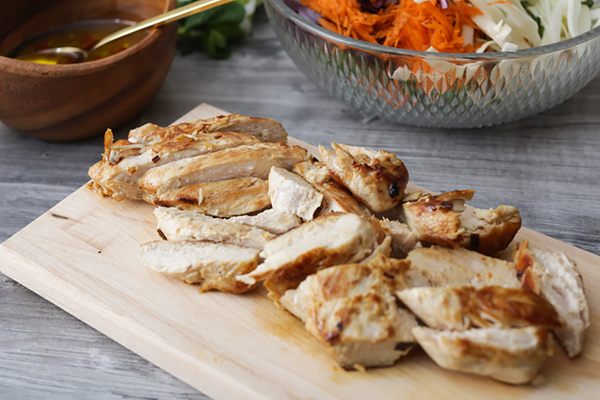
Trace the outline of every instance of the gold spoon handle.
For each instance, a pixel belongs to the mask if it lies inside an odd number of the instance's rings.
[[[163,25],[195,14],[232,1],[234,0],[200,0],[184,6],[177,8],[165,13],[156,16],[131,26],[122,29],[107,36],[98,42],[89,52],[90,53],[110,42],[121,38],[125,36],[142,30],[150,27]]]

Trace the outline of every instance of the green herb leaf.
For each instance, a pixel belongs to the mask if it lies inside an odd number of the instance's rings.
[[[178,34],[178,46],[182,54],[188,54],[192,52],[204,50],[210,57],[217,58],[226,58],[230,56],[229,42],[234,40],[244,38],[244,33],[240,26],[246,15],[244,4],[250,0],[237,0],[231,3],[228,3],[186,18],[179,23]],[[180,0],[177,5],[181,6],[191,3],[193,0]]]
[[[584,5],[586,5],[591,9],[594,5],[594,0],[587,0],[580,2]]]
[[[226,58],[230,56],[230,51],[227,46],[227,40],[225,36],[216,29],[208,29],[207,34],[203,35],[204,40],[205,50],[210,57],[217,58]]]

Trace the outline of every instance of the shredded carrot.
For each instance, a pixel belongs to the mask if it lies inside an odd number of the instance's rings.
[[[447,8],[441,9],[436,0],[427,0],[421,3],[417,3],[413,0],[401,0],[396,4],[385,5],[376,13],[363,11],[358,0],[300,0],[304,5],[319,13],[322,17],[319,21],[323,27],[336,33],[372,43],[377,43],[388,46],[413,50],[425,51],[432,47],[440,52],[453,53],[474,52],[480,44],[472,44],[464,45],[464,38],[462,34],[462,25],[468,25],[474,28],[476,35],[481,36],[481,32],[471,19],[474,15],[481,14],[479,10],[461,0],[450,1]],[[502,2],[507,0],[496,0]]]

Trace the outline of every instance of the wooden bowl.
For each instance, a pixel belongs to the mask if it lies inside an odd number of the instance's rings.
[[[103,59],[78,64],[48,65],[31,63],[0,56],[0,120],[7,125],[27,135],[50,141],[64,141],[81,139],[102,134],[108,128],[116,128],[138,114],[150,103],[162,84],[170,67],[175,50],[177,23],[172,23],[159,28],[155,28],[142,40],[124,51]],[[7,3],[0,14],[0,54],[6,54],[24,40],[48,29],[83,20],[120,18],[128,20],[139,21],[167,11],[176,6],[176,0],[20,0]]]

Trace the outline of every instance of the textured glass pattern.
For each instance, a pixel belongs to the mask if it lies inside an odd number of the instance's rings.
[[[450,57],[421,52],[399,51],[383,51],[384,47],[367,44],[356,46],[347,43],[358,42],[332,33],[302,20],[279,0],[265,0],[269,20],[284,48],[301,71],[317,85],[353,107],[371,115],[402,123],[421,126],[453,128],[467,128],[495,125],[523,118],[551,108],[572,96],[596,76],[600,69],[600,28],[560,44],[514,53],[505,53],[503,58],[488,55],[484,56]]]

